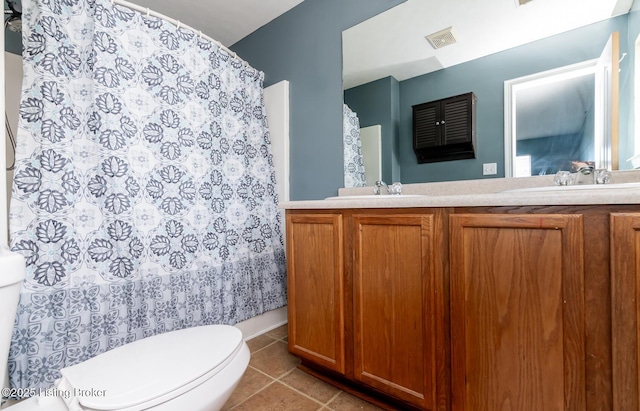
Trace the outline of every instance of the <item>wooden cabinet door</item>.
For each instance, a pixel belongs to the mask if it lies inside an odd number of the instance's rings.
[[[614,411],[638,411],[640,407],[640,370],[638,361],[639,357],[640,325],[640,213],[611,214],[610,242],[611,246],[612,333],[613,381],[613,395]]]
[[[452,405],[453,411],[495,411],[584,410],[586,406],[585,361],[583,239],[582,217],[578,215],[505,215],[466,214],[450,216],[450,238]]]
[[[353,216],[354,238],[353,290],[354,309],[354,378],[381,391],[425,409],[434,409],[435,397],[435,334],[438,328],[434,323],[434,278],[433,215],[379,215],[357,215]]]
[[[340,373],[345,373],[345,357],[344,284],[343,217],[338,213],[316,214],[286,214],[287,243],[288,293],[289,351],[303,358]]]

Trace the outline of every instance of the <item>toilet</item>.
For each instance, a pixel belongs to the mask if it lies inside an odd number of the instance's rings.
[[[38,391],[35,396],[2,410],[18,411],[37,410],[59,411],[104,410],[134,411],[141,410],[168,411],[184,410],[197,411],[215,411],[221,409],[237,385],[249,363],[250,353],[239,329],[229,325],[209,325],[179,330],[157,335],[133,342],[101,354],[83,362],[61,370],[62,376],[51,389]],[[24,273],[24,259],[21,255],[1,249],[0,254],[0,305],[0,315],[8,317],[0,322],[4,328],[0,329],[0,375],[5,376],[7,359],[14,317]],[[14,269],[17,260],[23,268]]]

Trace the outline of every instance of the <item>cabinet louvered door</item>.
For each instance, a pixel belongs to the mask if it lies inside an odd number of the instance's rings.
[[[463,214],[450,217],[451,339],[452,411],[521,411],[564,410],[581,411],[586,409],[584,264],[582,216],[573,214],[543,215],[501,215]]]
[[[472,106],[473,102],[472,93],[459,96],[453,97],[442,100],[442,106],[441,125],[442,129],[441,136],[441,145],[465,144],[470,142],[472,134]]]
[[[340,373],[345,373],[344,268],[343,233],[343,215],[330,213],[311,214],[287,214],[286,220],[287,228],[288,310],[289,324],[289,349],[292,353],[322,366]]]
[[[394,215],[382,216],[355,215],[354,220],[354,272],[353,276],[354,292],[354,375],[355,379],[402,400],[424,409],[435,409],[435,390],[436,378],[435,349],[437,327],[435,323],[434,261],[436,257],[434,247],[434,215]]]
[[[436,102],[437,103],[429,103],[414,107],[414,146],[419,149],[438,146],[440,145],[440,104]]]

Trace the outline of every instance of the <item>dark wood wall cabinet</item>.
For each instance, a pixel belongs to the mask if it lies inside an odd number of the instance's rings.
[[[456,96],[413,106],[413,147],[418,163],[425,163],[475,158],[475,137],[476,133],[475,116],[477,98],[472,92]]]
[[[389,410],[493,411],[587,410],[640,411],[640,206],[547,206],[384,209],[286,210],[289,289],[289,350],[302,359],[301,369]]]

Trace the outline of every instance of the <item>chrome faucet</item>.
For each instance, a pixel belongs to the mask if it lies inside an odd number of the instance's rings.
[[[388,194],[390,194],[389,188],[387,184],[383,181],[380,180],[375,182],[374,193],[376,195],[380,195],[380,188],[383,187],[385,188]]]
[[[388,186],[384,181],[380,180],[375,182],[374,193],[376,195],[380,195],[381,193],[379,188],[384,187],[389,195],[401,195],[402,188],[402,184],[398,182],[393,183],[391,187]]]
[[[594,166],[589,165],[578,168],[576,175],[574,184],[595,184],[595,170]],[[584,180],[588,178],[586,177],[589,176],[587,181]]]

